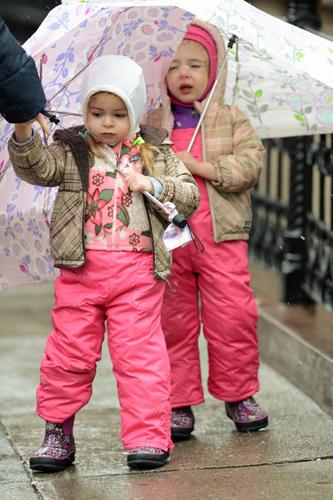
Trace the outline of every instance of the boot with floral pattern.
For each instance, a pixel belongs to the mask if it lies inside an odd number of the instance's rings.
[[[225,405],[227,415],[234,423],[239,432],[257,431],[268,426],[268,415],[266,411],[260,407],[253,397],[249,397],[243,400],[235,402],[226,402]]]
[[[171,420],[171,437],[173,442],[182,441],[190,439],[192,433],[194,429],[195,418],[192,410],[190,406],[184,406],[186,407],[174,408],[172,409]]]
[[[72,464],[75,459],[75,444],[73,434],[65,435],[64,433],[62,424],[56,423],[46,422],[46,428],[44,440],[41,446],[33,455],[30,459],[30,469],[47,472],[57,472],[63,470]]]

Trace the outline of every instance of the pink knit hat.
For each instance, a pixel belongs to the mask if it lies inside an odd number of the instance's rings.
[[[208,54],[210,66],[209,67],[209,78],[207,86],[203,94],[198,101],[202,101],[209,93],[214,83],[216,77],[217,65],[217,47],[215,42],[212,36],[203,28],[195,24],[191,24],[188,29],[184,37],[184,40],[191,40],[200,43],[206,50]],[[180,104],[184,106],[190,106],[192,105],[183,103],[176,98],[170,92],[171,102],[176,104]]]
[[[197,25],[193,24],[188,28],[183,40],[192,40],[201,44],[206,50],[208,54],[209,58],[210,65],[209,70],[209,79],[207,87],[204,93],[199,100],[203,100],[207,96],[213,85],[216,77],[217,63],[217,49],[216,44],[214,40],[210,34],[203,28]]]

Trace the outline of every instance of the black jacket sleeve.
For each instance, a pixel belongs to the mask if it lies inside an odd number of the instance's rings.
[[[11,123],[21,123],[29,120],[35,117],[44,108],[46,100],[45,96],[37,71],[34,61],[25,51],[16,40],[6,25],[3,19],[0,16],[0,112],[7,121]]]

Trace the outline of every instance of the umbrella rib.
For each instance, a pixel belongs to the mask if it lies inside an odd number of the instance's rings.
[[[82,115],[81,113],[69,112],[71,111],[55,110],[49,109],[47,110],[51,113],[55,113],[63,115],[68,115],[82,117]]]
[[[90,61],[92,60],[88,61],[86,65],[77,73],[69,80],[64,84],[62,88],[55,93],[48,101],[49,103],[65,89],[67,88],[72,81],[76,78],[89,66],[92,61]]]

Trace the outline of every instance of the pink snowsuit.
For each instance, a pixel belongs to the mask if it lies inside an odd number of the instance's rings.
[[[52,312],[53,330],[48,339],[41,365],[41,381],[37,391],[37,414],[48,421],[63,422],[76,413],[88,403],[92,393],[92,385],[96,372],[96,362],[100,360],[106,322],[109,350],[117,383],[121,415],[122,441],[125,449],[153,447],[169,451],[173,446],[170,437],[170,367],[164,338],[160,323],[160,313],[165,283],[153,276],[154,267],[151,238],[145,234],[149,226],[142,193],[130,193],[120,173],[110,174],[110,167],[101,159],[90,169],[85,222],[86,260],[84,266],[77,269],[61,269],[61,274],[55,285],[55,305]],[[134,156],[131,148],[129,153],[122,156],[118,164],[119,168],[141,170],[141,162],[138,155]],[[128,155],[138,160],[128,163]],[[106,148],[106,152],[112,153],[111,148]]]
[[[52,311],[53,330],[48,339],[41,365],[41,378],[37,393],[37,412],[43,419],[54,422],[63,422],[87,404],[92,394],[92,385],[96,372],[96,362],[100,360],[106,322],[109,350],[117,383],[121,417],[122,441],[125,449],[147,446],[168,450],[172,448],[170,437],[170,404],[169,400],[170,378],[169,363],[160,322],[160,311],[165,284],[153,276],[153,257],[150,253],[96,251],[87,251],[85,266],[77,269],[63,269],[55,285],[55,305]]]
[[[172,274],[169,279],[174,292],[166,288],[162,312],[162,327],[165,335],[171,366],[171,404],[173,408],[198,404],[204,402],[200,365],[198,342],[201,322],[208,346],[209,366],[208,390],[213,396],[224,401],[238,401],[253,395],[259,389],[258,374],[259,360],[256,327],[258,315],[253,292],[249,285],[250,279],[248,268],[248,246],[246,240],[238,240],[215,243],[207,189],[204,178],[195,177],[200,191],[201,202],[198,209],[189,221],[192,228],[204,245],[204,251],[199,254],[193,244],[173,250]],[[171,137],[174,143],[174,152],[186,150],[195,128],[173,129]],[[199,132],[191,152],[195,158],[202,160],[202,140]],[[200,308],[198,295],[200,293]]]

